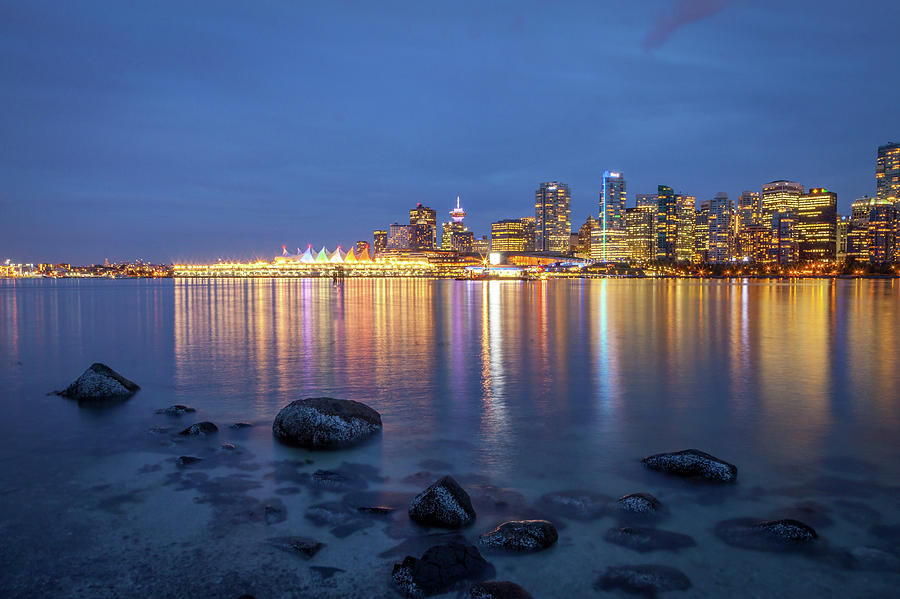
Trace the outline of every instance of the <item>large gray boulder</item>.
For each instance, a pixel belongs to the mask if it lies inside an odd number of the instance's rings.
[[[59,395],[82,402],[92,402],[121,401],[129,398],[141,388],[134,382],[129,380],[102,363],[94,363],[75,381],[62,391],[58,392]]]
[[[470,497],[464,489],[450,476],[444,476],[413,498],[409,506],[408,512],[411,519],[421,524],[454,529],[460,528],[473,522],[476,516]]]
[[[726,543],[733,546],[762,551],[788,551],[795,550],[806,551],[812,548],[818,536],[815,530],[810,526],[802,522],[791,519],[761,521],[750,518],[738,518],[719,522],[714,529],[717,537]]]
[[[647,468],[687,478],[700,478],[717,482],[734,482],[737,478],[737,467],[710,454],[694,449],[689,449],[681,451],[657,454],[646,457],[642,461]]]
[[[478,583],[469,588],[467,597],[470,599],[532,599],[532,596],[522,587],[515,583],[507,581],[487,581]]]
[[[558,532],[554,525],[546,520],[523,520],[521,521],[509,521],[501,524],[494,529],[481,535],[478,541],[481,545],[488,548],[519,552],[536,552],[547,548],[558,541]]]
[[[404,560],[393,567],[392,577],[403,595],[410,597],[424,597],[446,592],[461,582],[467,580],[480,580],[494,573],[493,567],[483,558],[476,547],[463,543],[451,542],[433,546],[426,551],[421,558],[406,556]]]
[[[273,423],[273,434],[281,443],[311,449],[335,449],[349,446],[359,442],[379,431],[382,427],[381,416],[377,411],[360,402],[321,397],[298,400],[290,403],[279,412]]]

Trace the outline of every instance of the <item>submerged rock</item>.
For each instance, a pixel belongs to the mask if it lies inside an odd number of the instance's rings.
[[[475,521],[476,515],[469,496],[463,488],[450,476],[444,476],[413,498],[409,505],[408,512],[411,519],[421,524],[449,528],[459,528]]]
[[[175,459],[177,465],[182,467],[202,461],[202,458],[190,456],[181,456]]]
[[[730,545],[748,549],[767,551],[786,551],[807,548],[817,539],[818,535],[813,528],[799,521],[790,519],[769,521],[760,521],[749,518],[739,518],[721,522],[715,526],[715,533],[721,540]]]
[[[306,559],[312,558],[318,551],[324,547],[324,544],[314,539],[298,536],[289,536],[287,537],[277,537],[269,540],[269,544],[290,553],[295,553]]]
[[[666,591],[683,591],[691,588],[691,582],[684,573],[673,567],[651,564],[612,567],[608,567],[594,584],[594,589],[607,591],[615,589],[621,589],[629,593],[654,596],[658,593]]]
[[[392,578],[406,597],[423,597],[447,591],[457,583],[466,580],[477,580],[492,573],[493,568],[481,555],[476,547],[464,543],[453,542],[434,546],[425,551],[421,559],[407,555],[401,563],[394,564]]]
[[[203,436],[213,434],[218,431],[218,427],[213,422],[203,421],[205,422],[195,423],[181,431],[179,434],[185,436]]]
[[[621,497],[617,500],[617,504],[620,510],[627,513],[648,514],[656,513],[660,511],[662,507],[661,502],[651,494],[647,493],[633,493]]]
[[[376,515],[389,515],[395,511],[395,507],[385,506],[361,506],[356,508],[358,512]]]
[[[833,524],[833,519],[827,514],[831,511],[826,505],[813,501],[802,501],[792,506],[775,510],[771,515],[773,520],[791,519],[802,521],[816,528],[825,528]]]
[[[683,477],[696,477],[719,482],[735,482],[737,477],[737,467],[710,454],[694,449],[682,450],[684,451],[657,454],[646,457],[642,461],[647,468]]]
[[[667,550],[676,551],[684,548],[696,546],[695,540],[690,536],[679,533],[652,528],[627,527],[610,528],[603,537],[606,541],[615,544],[640,552],[647,552],[659,550]]]
[[[173,416],[180,416],[187,413],[193,413],[197,411],[193,408],[187,406],[179,404],[175,404],[166,408],[156,410],[156,414],[163,414]]]
[[[92,402],[121,401],[129,398],[141,388],[134,382],[129,380],[102,363],[94,363],[75,381],[62,391],[58,392],[58,395],[82,402]]]
[[[612,498],[608,496],[584,490],[569,490],[545,494],[538,500],[538,507],[550,513],[572,519],[585,521],[595,519],[607,515]]]
[[[252,427],[253,425],[251,423],[241,422],[236,422],[238,423],[233,423],[230,427],[231,429],[238,430]]]
[[[532,596],[522,587],[515,583],[507,581],[487,581],[476,584],[469,588],[467,596],[470,599],[532,599]]]
[[[329,398],[309,398],[292,402],[280,410],[273,423],[273,434],[280,442],[309,449],[329,449],[345,447],[357,443],[382,429],[381,417],[379,413],[363,403],[354,401]]]
[[[551,522],[544,520],[523,520],[506,522],[492,530],[481,535],[478,542],[483,546],[495,549],[523,552],[536,552],[547,548],[558,541],[558,532]]]
[[[341,502],[327,502],[314,505],[308,508],[305,514],[305,518],[318,526],[331,527],[330,532],[338,538],[344,538],[360,530],[370,527],[374,524],[371,520],[364,517],[357,511]]]

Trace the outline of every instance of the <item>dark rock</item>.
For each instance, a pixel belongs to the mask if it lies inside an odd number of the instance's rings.
[[[343,538],[358,531],[369,527],[374,524],[371,519],[363,517],[359,512],[340,502],[329,502],[315,505],[310,507],[305,514],[305,518],[318,526],[331,527],[330,532],[338,538]]]
[[[620,510],[629,513],[648,514],[655,513],[661,510],[662,506],[660,501],[652,495],[648,493],[633,493],[621,497],[617,500],[617,504]]]
[[[352,445],[370,436],[382,428],[381,416],[378,412],[360,402],[327,398],[310,398],[292,402],[283,408],[276,417],[273,424],[273,432],[276,438],[283,443],[310,449],[332,449]]]
[[[134,382],[129,380],[102,363],[94,363],[75,381],[62,391],[58,392],[59,395],[82,402],[103,402],[122,401],[131,397],[140,387]]]
[[[683,477],[700,478],[707,480],[721,482],[735,482],[737,477],[737,466],[719,459],[707,453],[694,449],[682,450],[684,451],[657,454],[646,457],[641,461],[647,468]]]
[[[156,410],[156,414],[165,414],[171,416],[180,416],[187,413],[192,413],[196,411],[195,409],[184,405],[176,404],[165,408]]]
[[[676,551],[684,548],[696,546],[696,543],[692,537],[684,534],[652,528],[626,527],[610,528],[604,536],[605,541],[640,552],[647,552],[659,550],[667,550]]]
[[[264,509],[265,511],[265,522],[270,525],[282,522],[287,519],[286,510],[279,500],[279,504],[275,505],[266,505]]]
[[[683,591],[691,588],[691,583],[687,576],[679,570],[668,566],[648,564],[646,565],[639,565],[608,567],[594,584],[594,589],[607,591],[615,589],[621,589],[629,593],[638,594],[653,597],[658,593],[666,591]]]
[[[569,490],[545,494],[538,500],[538,507],[550,513],[572,519],[584,521],[593,520],[608,514],[612,497],[595,493],[590,491],[576,490]]]
[[[450,476],[444,476],[413,498],[408,509],[409,515],[411,519],[421,524],[449,528],[459,528],[471,523],[475,520],[476,515],[469,496],[463,488]]]
[[[532,599],[532,596],[519,585],[515,583],[507,581],[487,581],[476,584],[469,588],[467,596],[471,599]]]
[[[343,569],[334,567],[320,566],[311,566],[309,571],[316,573],[322,580],[329,579],[335,575],[335,574],[345,572]]]
[[[243,422],[239,422],[237,423],[233,423],[230,427],[231,429],[238,430],[252,427],[253,425],[254,424]]]
[[[229,451],[233,451],[237,448],[234,444],[230,443],[223,443],[221,446],[222,449]]]
[[[406,597],[419,597],[428,596],[447,591],[460,582],[466,580],[477,580],[491,574],[493,569],[473,545],[452,542],[431,547],[423,555],[421,560],[408,555],[401,563],[394,564],[392,578]]]
[[[202,458],[190,456],[181,456],[175,459],[177,465],[182,467],[199,462],[203,461]]]
[[[739,518],[721,522],[715,526],[715,533],[721,540],[730,545],[748,549],[767,551],[788,551],[809,548],[818,536],[813,528],[801,522],[792,519],[769,521],[760,521],[749,518]]]
[[[507,521],[492,530],[481,535],[478,542],[483,546],[495,549],[523,552],[536,552],[547,548],[558,541],[558,532],[551,522],[544,520]]]
[[[213,422],[202,422],[193,424],[180,432],[179,434],[185,436],[203,436],[213,434],[217,432],[218,428]]]
[[[287,537],[279,537],[270,539],[269,543],[274,546],[287,552],[298,554],[306,559],[312,558],[318,551],[324,547],[324,544],[313,539],[305,537],[295,536],[289,536]]]
[[[336,492],[345,492],[357,490],[362,490],[368,488],[368,483],[360,477],[346,472],[325,470],[319,469],[314,472],[311,477],[311,485],[315,488]]]
[[[388,515],[394,512],[396,508],[385,506],[362,506],[357,508],[357,511],[364,513],[376,515]]]

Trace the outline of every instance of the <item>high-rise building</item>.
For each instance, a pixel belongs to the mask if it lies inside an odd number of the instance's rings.
[[[419,203],[409,213],[409,221],[410,225],[419,225],[415,232],[416,238],[413,243],[417,249],[433,249],[436,244],[436,211]]]
[[[626,210],[625,218],[626,222],[626,237],[629,250],[629,260],[639,263],[646,263],[654,261],[657,255],[656,247],[657,237],[656,206],[644,204]]]
[[[900,203],[900,144],[892,142],[878,147],[876,171],[876,199],[887,201],[894,204]]]
[[[603,174],[600,193],[598,225],[594,232],[591,246],[596,246],[591,257],[604,262],[620,262],[627,259],[628,253],[626,238],[626,228],[624,219],[626,207],[626,182],[621,173],[607,170]]]
[[[384,230],[375,230],[373,234],[373,245],[374,253],[377,255],[384,252],[387,248],[388,231]]]
[[[724,263],[732,260],[733,238],[733,225],[732,221],[733,211],[733,205],[726,192],[721,192],[716,194],[710,202],[709,209],[709,232],[708,255],[707,260],[712,263]]]
[[[676,257],[676,243],[678,223],[678,209],[676,195],[672,188],[664,185],[659,185],[657,196],[657,259],[663,261],[674,261]]]
[[[657,194],[636,194],[636,207],[652,207],[655,211],[657,207],[658,203],[658,199]]]
[[[370,243],[364,240],[358,240],[355,245],[355,255],[358,257],[365,255],[363,254],[370,255]]]
[[[545,182],[540,184],[535,195],[535,251],[548,252],[567,253],[569,249],[569,242],[571,231],[570,203],[571,199],[568,185],[557,182]]]
[[[686,263],[690,263],[693,259],[695,240],[696,200],[695,196],[676,194],[677,216],[676,253],[676,261]]]
[[[443,224],[441,249],[447,251],[456,251],[462,253],[471,253],[473,249],[474,236],[472,232],[467,230],[466,226],[461,222],[454,221]]]
[[[490,241],[486,235],[473,239],[472,246],[472,252],[485,256],[490,252]]]
[[[743,191],[739,198],[734,221],[735,225],[735,243],[734,256],[738,259],[749,258],[752,232],[751,227],[762,224],[760,193],[752,191]]]
[[[880,199],[876,198],[872,203],[869,215],[867,236],[868,254],[868,261],[875,263],[884,263],[893,262],[896,257],[897,211],[896,204],[888,199]]]
[[[853,259],[860,261],[868,261],[869,257],[867,240],[869,223],[869,215],[875,199],[867,196],[858,199],[851,204],[851,212],[847,235],[847,257]]]
[[[506,219],[492,223],[491,230],[491,252],[524,252],[529,245],[533,246],[533,229],[529,232],[528,228],[522,219]],[[529,240],[529,233],[531,233],[531,240]]]
[[[599,219],[595,219],[590,214],[577,233],[577,240],[573,252],[576,257],[587,259],[591,258],[594,251],[592,243],[598,238],[597,232],[601,225]],[[622,228],[621,243],[625,243],[624,218],[622,218]],[[627,256],[619,256],[615,261],[620,262],[627,260]]]
[[[799,198],[805,191],[803,186],[796,182],[781,180],[766,183],[762,188],[761,205],[762,216],[766,224],[769,224],[772,215],[778,212],[783,212],[796,211],[799,204]]]
[[[794,264],[798,259],[797,220],[796,211],[780,211],[773,214],[772,219],[771,261],[783,265]]]
[[[799,247],[799,260],[804,261],[834,261],[836,257],[837,241],[837,194],[822,188],[810,188],[808,192],[800,196],[797,212],[798,219],[797,228]]]
[[[524,251],[531,252],[535,251],[535,225],[536,221],[535,217],[524,217],[519,219],[522,223],[525,230],[526,243],[525,244]]]
[[[694,256],[692,261],[698,263],[707,263],[709,256],[710,225],[709,227],[711,201],[708,200],[701,203],[700,208],[696,211],[695,228],[695,233]]]
[[[836,224],[837,235],[836,250],[836,259],[839,261],[845,260],[848,255],[848,235],[850,227],[850,218],[847,216],[838,216]]]
[[[406,250],[417,249],[414,245],[416,234],[417,225],[403,225],[396,223],[389,226],[389,233],[387,241],[387,250]]]

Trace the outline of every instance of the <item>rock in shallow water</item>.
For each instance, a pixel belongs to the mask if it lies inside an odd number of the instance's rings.
[[[298,554],[306,559],[312,558],[324,545],[324,544],[313,539],[305,537],[295,536],[279,537],[270,539],[269,543],[274,546],[287,552]]]
[[[450,476],[444,476],[413,498],[408,509],[409,515],[411,519],[421,524],[449,528],[460,528],[475,521],[476,515],[469,496],[463,488]]]
[[[684,534],[652,528],[627,527],[612,528],[607,531],[604,537],[606,541],[615,544],[640,552],[647,552],[659,550],[667,550],[676,551],[683,548],[696,546],[696,543],[692,537]]]
[[[551,522],[544,520],[523,520],[506,522],[492,530],[481,535],[479,542],[482,546],[494,549],[501,549],[509,551],[528,552],[536,552],[547,548],[558,541],[558,532]]]
[[[176,464],[183,467],[191,464],[201,462],[202,458],[190,456],[181,456],[176,459]]]
[[[683,591],[691,588],[691,582],[684,573],[673,567],[651,564],[609,567],[606,570],[594,584],[594,589],[607,591],[615,589],[621,589],[629,593],[640,594],[652,597],[661,592],[668,591]]]
[[[332,449],[350,446],[363,440],[382,429],[381,414],[364,404],[356,401],[327,398],[310,398],[295,401],[282,408],[273,422],[273,434],[281,443],[312,449]]]
[[[682,450],[684,451],[657,454],[646,457],[642,461],[647,468],[683,477],[696,478],[719,482],[735,482],[737,477],[737,467],[710,454],[694,449]]]
[[[507,581],[487,581],[476,584],[469,588],[467,597],[470,599],[532,599],[532,596],[522,587],[515,583]]]
[[[181,431],[179,434],[185,436],[203,436],[213,434],[218,431],[218,427],[214,423],[203,421],[205,422],[195,423]]]
[[[660,501],[652,495],[648,493],[633,493],[620,497],[617,501],[620,510],[627,513],[650,514],[658,512],[662,506]]]
[[[184,405],[176,404],[163,409],[156,410],[156,414],[164,414],[172,416],[180,416],[187,413],[192,413],[196,411],[195,409]]]
[[[82,402],[96,402],[121,401],[129,398],[141,388],[134,382],[129,380],[102,363],[94,363],[75,381],[62,391],[58,392],[59,395]]]
[[[464,543],[453,542],[434,546],[425,551],[421,559],[410,556],[405,557],[403,561],[394,565],[392,578],[406,597],[423,597],[447,591],[457,583],[464,580],[477,580],[491,574],[493,569],[481,555],[476,547]]]
[[[785,551],[806,549],[819,537],[813,528],[799,521],[790,519],[769,521],[761,521],[750,518],[739,518],[721,522],[715,526],[715,533],[721,540],[730,545],[748,549],[767,551]]]

